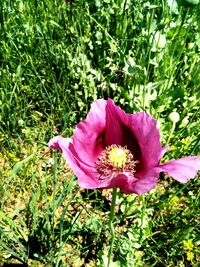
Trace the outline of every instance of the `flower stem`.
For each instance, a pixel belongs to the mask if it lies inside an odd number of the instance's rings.
[[[112,266],[110,265],[113,251],[113,248],[115,236],[115,231],[113,222],[114,220],[114,213],[115,213],[114,211],[115,205],[117,194],[117,188],[114,188],[112,194],[112,200],[111,204],[110,213],[109,226],[111,233],[111,240],[110,247],[108,255],[108,262],[107,267],[108,267]]]
[[[176,123],[177,122],[173,122],[173,124],[169,135],[167,140],[166,144],[169,144],[170,141],[173,133],[175,129]]]

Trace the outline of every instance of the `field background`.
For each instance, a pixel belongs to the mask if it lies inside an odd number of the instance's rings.
[[[86,116],[92,102],[98,98],[111,98],[128,113],[144,111],[149,113],[157,119],[163,146],[169,141],[171,146],[164,160],[199,154],[200,136],[199,130],[200,120],[199,104],[200,100],[200,5],[197,0],[114,0],[76,0],[72,1],[56,0],[0,0],[0,265],[21,263],[25,266],[66,266],[79,267],[106,266],[110,235],[107,223],[109,216],[110,190],[92,191],[80,189],[76,183],[76,179],[66,165],[60,154],[49,150],[47,144],[49,139],[58,134],[70,137],[76,124]],[[144,196],[128,195],[119,194],[116,209],[116,238],[114,249],[113,267],[172,266],[199,266],[200,258],[200,206],[199,176],[185,185],[174,181],[169,177],[163,175],[157,187]],[[181,116],[174,129],[169,116],[174,110]]]

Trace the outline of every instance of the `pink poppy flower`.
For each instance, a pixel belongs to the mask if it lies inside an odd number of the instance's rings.
[[[200,168],[200,158],[196,156],[187,157],[176,160],[172,160],[162,164],[160,162],[163,155],[169,147],[162,148],[160,141],[160,135],[156,125],[156,120],[149,115],[143,112],[132,114],[128,114],[115,105],[111,99],[105,100],[101,99],[94,102],[85,120],[79,123],[76,127],[72,138],[65,138],[58,136],[51,139],[48,144],[50,148],[62,150],[63,156],[74,173],[78,178],[78,184],[82,187],[87,189],[104,188],[118,188],[125,193],[130,193],[143,194],[155,187],[158,181],[160,172],[164,172],[180,182],[185,183],[191,178],[195,176]]]

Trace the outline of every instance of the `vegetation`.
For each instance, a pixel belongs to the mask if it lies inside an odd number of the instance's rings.
[[[195,0],[114,0],[76,0],[72,1],[52,0],[5,0],[0,2],[0,170],[0,264],[13,263],[21,263],[25,266],[66,266],[79,267],[106,266],[110,237],[108,224],[111,192],[107,190],[83,190],[77,186],[76,179],[62,158],[61,154],[48,149],[47,143],[50,138],[58,134],[70,137],[76,124],[85,117],[94,99],[101,98],[111,98],[128,113],[142,111],[148,112],[157,119],[163,146],[167,144],[170,136],[170,148],[164,160],[182,157],[186,155],[199,155],[199,135],[200,115],[199,110],[200,92],[200,3]],[[141,196],[119,194],[115,213],[116,231],[113,266],[125,267],[162,266],[197,266],[200,260],[199,211],[200,199],[199,176],[184,185],[162,175],[158,186],[147,194]],[[174,127],[168,116],[175,111],[179,113],[180,119]]]

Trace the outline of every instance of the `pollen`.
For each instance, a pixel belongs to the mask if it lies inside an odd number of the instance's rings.
[[[110,152],[109,151],[108,159],[112,164],[114,167],[119,168],[123,168],[125,165],[127,161],[127,155],[124,149],[122,148],[121,148],[116,147],[112,148]]]

